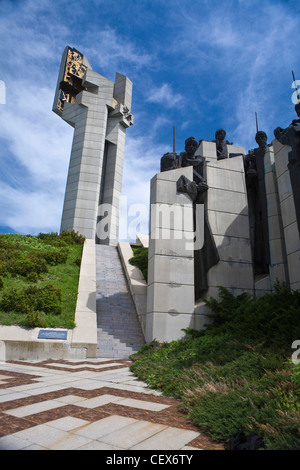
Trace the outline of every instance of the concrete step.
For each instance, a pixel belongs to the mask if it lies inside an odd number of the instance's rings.
[[[145,341],[132,298],[128,288],[122,265],[119,256],[117,248],[112,246],[96,245],[96,291],[97,317],[98,357],[113,358],[125,358],[138,351]]]

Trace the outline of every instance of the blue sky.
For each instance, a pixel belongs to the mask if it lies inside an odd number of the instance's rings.
[[[76,48],[86,56],[95,71],[113,81],[116,72],[124,74],[133,82],[133,103],[134,125],[127,130],[123,185],[123,217],[128,209],[128,224],[139,205],[145,207],[141,220],[140,231],[147,232],[150,179],[159,171],[161,155],[172,150],[173,125],[176,129],[176,152],[184,151],[184,140],[190,136],[206,140],[214,140],[215,131],[221,127],[226,130],[228,140],[248,150],[255,147],[255,111],[258,115],[259,128],[267,133],[269,144],[274,139],[273,131],[277,126],[286,127],[295,116],[292,100],[292,70],[300,81],[300,68],[298,48],[300,33],[300,3],[284,0],[168,0],[85,0],[0,0],[0,79],[5,85],[6,97],[5,104],[0,104],[0,232],[9,231],[34,234],[41,232],[59,231],[72,139],[73,129],[51,111],[62,53],[67,45]]]

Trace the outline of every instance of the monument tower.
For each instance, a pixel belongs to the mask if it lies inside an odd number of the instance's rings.
[[[64,51],[61,63],[53,106],[53,111],[74,128],[74,132],[63,210],[61,224],[61,230],[74,230],[89,239],[94,239],[98,243],[103,244],[116,245],[118,241],[120,200],[121,193],[126,129],[133,124],[133,117],[131,111],[132,83],[126,76],[116,73],[114,83],[94,71],[85,56],[75,49],[67,46]]]

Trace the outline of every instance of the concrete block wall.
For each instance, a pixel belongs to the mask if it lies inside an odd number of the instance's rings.
[[[270,258],[269,275],[264,276],[259,279],[255,280],[255,294],[257,297],[267,292],[272,292],[277,282],[282,283],[289,283],[288,277],[286,251],[281,212],[276,173],[273,147],[269,145],[264,157],[265,182],[267,202],[268,220]]]
[[[243,159],[245,148],[231,145],[227,145],[228,153],[235,153],[236,157],[217,160],[216,143],[203,141],[196,152],[206,158],[206,180],[209,188],[207,192],[207,210],[210,226],[220,257],[219,263],[211,268],[208,273],[208,283],[209,287],[206,297],[212,296],[218,298],[218,286],[223,286],[238,294],[242,292],[253,293],[253,274],[249,233],[248,208]],[[197,314],[201,311],[202,306],[196,309]]]
[[[193,212],[192,201],[188,195],[176,191],[176,182],[183,173],[188,179],[192,180],[192,166],[173,170],[157,174],[151,181],[151,200],[148,273],[147,303],[145,334],[146,343],[155,338],[160,341],[169,341],[178,339],[184,336],[182,328],[194,327],[194,261],[193,250],[190,246],[193,233]]]
[[[275,166],[279,198],[281,211],[281,215],[286,252],[288,273],[288,280],[291,287],[294,290],[300,289],[300,239],[297,224],[295,208],[288,166],[288,154],[291,149],[291,147],[287,145],[283,145],[275,138],[272,143],[274,151]]]

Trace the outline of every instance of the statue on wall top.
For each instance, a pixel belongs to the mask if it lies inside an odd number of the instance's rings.
[[[300,236],[300,119],[296,119],[294,119],[289,126],[285,129],[278,127],[274,130],[274,135],[277,140],[284,145],[288,145],[292,147],[288,154],[288,169],[289,169],[291,185],[293,193],[293,197],[299,234]],[[295,106],[295,110],[298,118],[300,118],[300,101]]]
[[[194,137],[190,137],[185,140],[185,152],[180,153],[181,163],[181,167],[193,166],[193,178],[196,183],[202,183],[204,179],[203,175],[205,158],[199,155],[196,156],[195,153],[198,147],[198,142]]]
[[[267,134],[261,130],[256,133],[255,139],[259,147],[249,151],[245,158],[244,163],[249,212],[250,238],[252,253],[252,257],[255,275],[266,274],[269,272],[270,257],[269,238],[268,221],[267,202],[264,171],[264,158],[267,147]]]
[[[178,155],[174,152],[166,152],[162,157],[160,163],[160,172],[162,172],[175,169],[181,167],[180,162],[179,155]]]
[[[198,141],[193,137],[189,137],[185,142],[185,152],[180,153],[181,162],[181,166],[184,167],[193,166],[193,182],[189,181],[186,177],[182,176],[179,179],[177,183],[177,190],[181,192],[187,192],[194,202],[199,203],[203,203],[203,196],[206,192],[208,188],[204,176],[204,168],[205,158],[199,155],[196,156],[195,153],[198,147]]]
[[[228,141],[229,140],[225,140],[226,133],[224,129],[218,129],[215,133],[215,140],[211,141],[216,143],[216,148],[217,160],[221,160],[229,158],[231,158],[243,155],[241,152],[230,152],[229,154],[227,146],[229,145],[233,145],[233,143]]]
[[[215,140],[212,141],[216,143],[217,159],[219,160],[228,158],[227,144],[232,145],[229,141],[225,140],[226,132],[222,129],[218,129],[215,133]]]

